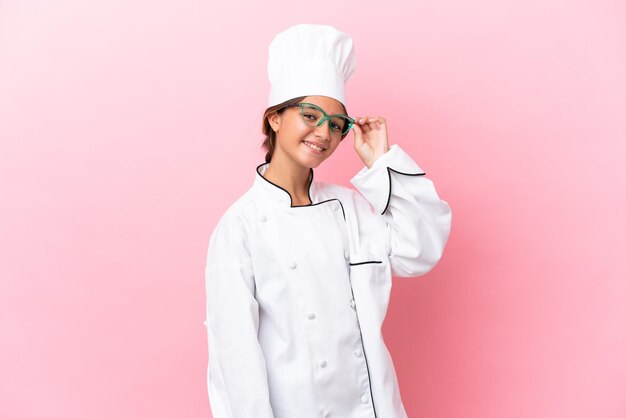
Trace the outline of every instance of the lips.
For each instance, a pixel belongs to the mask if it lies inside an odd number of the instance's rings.
[[[305,141],[301,141],[306,144],[307,143],[312,144],[321,148],[321,151],[315,150],[316,151],[321,152],[325,150],[326,148],[325,146],[319,143],[311,141],[303,140]]]

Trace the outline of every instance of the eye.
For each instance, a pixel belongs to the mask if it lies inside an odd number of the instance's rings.
[[[315,120],[317,119],[316,115],[314,115],[310,113],[304,113],[304,117],[309,118],[311,120]]]

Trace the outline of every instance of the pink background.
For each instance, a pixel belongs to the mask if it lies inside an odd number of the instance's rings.
[[[421,278],[395,280],[384,335],[395,362],[408,417],[449,418],[616,418],[626,416],[626,302],[624,161],[626,132],[626,8],[621,1],[455,1],[317,2],[314,8],[300,2],[110,1],[4,1],[0,7],[0,410],[1,418],[210,417],[206,388],[206,330],[204,326],[204,264],[209,235],[222,212],[252,184],[255,166],[263,161],[260,126],[268,95],[267,47],[275,34],[296,23],[329,23],[354,36],[358,68],[347,84],[348,112],[353,115],[382,115],[388,119],[390,143],[399,143],[420,164],[454,212],[452,231],[445,255],[432,272]],[[349,134],[344,145],[316,171],[316,179],[344,184],[362,167]]]

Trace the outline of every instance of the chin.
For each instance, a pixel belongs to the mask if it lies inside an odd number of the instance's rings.
[[[308,157],[304,156],[306,157],[301,157],[299,160],[301,166],[309,168],[316,168],[326,159],[315,159]]]

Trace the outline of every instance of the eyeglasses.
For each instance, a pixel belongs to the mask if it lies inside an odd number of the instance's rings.
[[[319,106],[311,103],[302,103],[298,103],[285,106],[288,107],[300,107],[301,111],[301,115],[304,121],[307,125],[312,127],[321,126],[325,120],[329,120],[331,135],[343,139],[355,122],[355,120],[344,114],[327,115]]]

